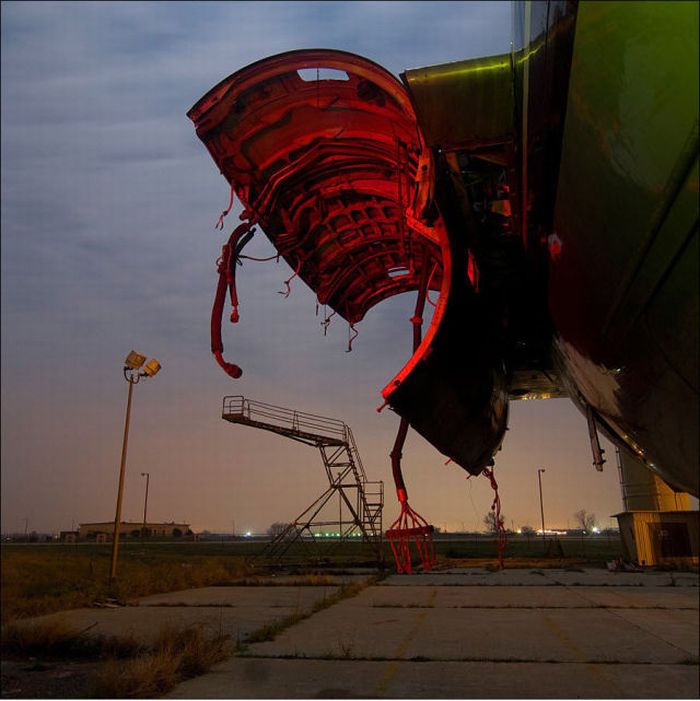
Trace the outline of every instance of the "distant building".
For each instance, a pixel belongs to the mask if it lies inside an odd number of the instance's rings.
[[[164,523],[147,522],[145,526],[144,537],[156,537],[175,538],[193,535],[189,524],[172,522]],[[84,523],[79,524],[78,536],[80,540],[94,540],[98,542],[104,542],[111,541],[114,530],[114,522]],[[120,538],[140,538],[145,525],[141,522],[121,522],[119,530]]]

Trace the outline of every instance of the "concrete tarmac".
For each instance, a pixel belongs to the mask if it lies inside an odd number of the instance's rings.
[[[612,573],[604,571],[465,570],[425,574],[392,576],[287,628],[270,641],[253,644],[204,676],[184,682],[169,694],[169,698],[697,698],[700,693],[698,678],[698,576],[673,573]]]
[[[339,586],[279,586],[275,581],[274,585],[218,587],[210,587],[145,597],[132,606],[109,608],[85,608],[57,613],[29,620],[28,624],[61,620],[74,630],[87,632],[92,635],[117,636],[131,636],[146,642],[153,640],[164,626],[179,628],[198,626],[213,637],[221,634],[230,636],[234,644],[238,644],[255,631],[265,626],[273,625],[290,616],[309,613],[312,608],[337,592]]]
[[[392,575],[375,584],[370,572],[314,581],[290,577],[260,577],[244,586],[210,587],[145,597],[127,607],[79,609],[34,620],[60,618],[73,628],[106,635],[132,635],[147,642],[165,625],[177,627],[198,626],[212,635],[228,633],[239,652],[204,675],[185,682],[170,692],[168,698],[189,699],[228,698],[593,698],[699,698],[698,671],[699,639],[698,574],[662,572],[610,572],[600,569],[570,570],[528,569],[492,572],[482,567],[411,575]],[[357,594],[335,601],[340,585],[360,581],[368,585]],[[274,639],[248,644],[254,633],[279,627]]]

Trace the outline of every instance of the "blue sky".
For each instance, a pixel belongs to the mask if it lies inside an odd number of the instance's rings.
[[[323,337],[312,293],[296,280],[288,300],[276,294],[291,272],[285,264],[246,264],[240,275],[241,323],[224,329],[227,356],[242,365],[245,376],[236,383],[221,372],[209,353],[209,314],[216,281],[215,262],[225,235],[212,226],[228,201],[228,188],[185,115],[191,105],[224,77],[253,61],[285,50],[321,47],[348,50],[370,58],[398,75],[404,69],[508,51],[510,39],[510,4],[498,2],[45,3],[2,2],[2,531],[29,529],[58,530],[80,521],[113,519],[127,385],[120,374],[123,358],[131,348],[161,360],[162,374],[136,388],[123,516],[139,520],[143,495],[142,471],[151,471],[150,517],[185,520],[198,529],[264,530],[272,521],[292,519],[323,486],[321,464],[314,450],[221,421],[221,397],[230,393],[344,419],[353,428],[370,478],[385,480],[387,525],[396,515],[388,456],[398,420],[389,410],[377,415],[381,388],[408,358],[413,295],[381,303],[362,321],[352,354],[344,353],[348,328],[334,323]],[[584,420],[567,400],[512,404],[511,429],[497,464],[504,514],[515,526],[539,522],[536,467],[546,466],[545,495],[548,517],[563,527],[581,507],[595,512],[604,526],[621,507],[613,452],[602,476],[591,465]],[[486,479],[470,479],[412,432],[405,450],[405,474],[413,506],[438,526],[479,528],[492,499]],[[268,256],[273,249],[259,233],[247,252]]]

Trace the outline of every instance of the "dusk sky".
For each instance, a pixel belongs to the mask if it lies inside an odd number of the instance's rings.
[[[323,335],[313,293],[296,279],[288,300],[277,293],[292,273],[286,264],[246,262],[239,275],[240,324],[224,326],[225,356],[243,367],[244,376],[235,382],[220,370],[209,351],[209,318],[216,281],[216,260],[241,208],[230,213],[224,233],[213,228],[230,190],[184,113],[209,89],[232,72],[269,55],[298,48],[336,48],[358,53],[398,74],[405,69],[509,51],[510,2],[68,3],[2,2],[2,532],[46,531],[69,529],[72,523],[113,520],[127,389],[122,373],[123,359],[132,348],[162,362],[161,374],[135,387],[123,514],[126,521],[142,519],[145,471],[150,472],[149,520],[186,521],[197,531],[265,531],[272,522],[293,519],[325,486],[317,450],[221,420],[222,397],[234,394],[345,420],[353,429],[369,478],[385,480],[385,527],[398,515],[389,458],[399,418],[389,410],[377,414],[381,390],[409,357],[414,292],[379,304],[359,325],[352,353],[345,353],[348,327],[340,320]],[[602,474],[593,469],[585,421],[569,400],[511,403],[510,427],[495,469],[507,526],[540,525],[537,468],[542,467],[547,526],[575,526],[573,512],[583,508],[595,513],[602,528],[613,524],[609,516],[622,510],[614,449],[605,441],[608,461]],[[404,471],[412,506],[437,527],[481,529],[493,495],[486,478],[470,478],[412,431],[404,449]],[[259,231],[245,253],[266,257],[275,251]]]

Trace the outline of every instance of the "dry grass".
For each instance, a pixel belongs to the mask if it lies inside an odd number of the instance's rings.
[[[160,632],[156,640],[148,650],[143,652],[137,657],[124,661],[113,659],[106,662],[97,674],[92,695],[96,698],[152,698],[165,693],[184,680],[200,675],[207,671],[215,664],[227,658],[231,653],[231,648],[227,637],[221,636],[214,638],[207,637],[198,626],[181,630],[165,627]]]
[[[227,556],[203,556],[173,557],[127,553],[120,558],[117,583],[110,587],[108,583],[109,567],[109,553],[106,548],[103,553],[83,552],[68,553],[63,550],[45,549],[24,550],[2,548],[2,560],[1,604],[3,624],[18,618],[31,617],[68,609],[89,606],[92,602],[110,597],[125,601],[136,597],[188,588],[232,583],[247,573],[243,558]]]
[[[106,657],[125,658],[139,654],[143,647],[133,636],[96,636],[88,635],[89,629],[78,631],[70,627],[61,619],[33,622],[14,622],[3,626],[0,645],[3,656],[32,657],[40,656],[58,659],[97,659]]]
[[[90,698],[152,698],[168,691],[182,681],[204,673],[217,663],[227,658],[232,652],[227,636],[206,636],[200,627],[181,629],[164,626],[150,645],[144,645],[131,636],[90,636],[88,630],[77,631],[66,626],[64,622],[58,620],[39,623],[17,622],[4,626],[2,632],[2,657],[36,657],[46,659],[94,660],[101,662],[90,689]]]

